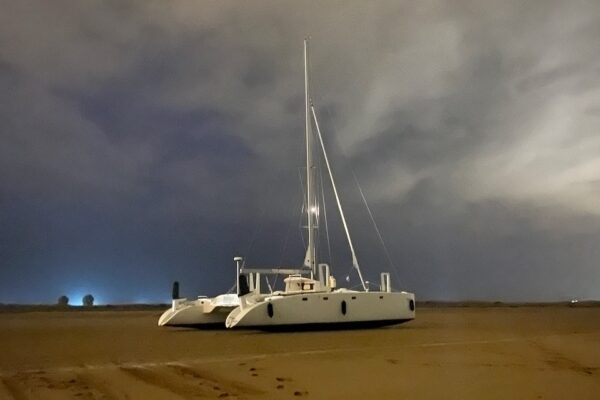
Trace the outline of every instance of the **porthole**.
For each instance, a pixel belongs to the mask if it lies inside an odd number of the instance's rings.
[[[409,309],[412,311],[416,310],[415,309],[415,305],[414,300],[410,299],[409,302]]]
[[[343,315],[346,315],[347,309],[346,301],[342,301],[341,304],[341,311]]]
[[[267,312],[269,317],[272,318],[274,314],[274,311],[272,303],[268,303],[267,308]]]

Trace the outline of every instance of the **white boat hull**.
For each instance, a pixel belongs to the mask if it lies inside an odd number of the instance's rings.
[[[414,294],[406,292],[360,292],[345,290],[330,292],[321,292],[289,294],[268,296],[253,304],[249,303],[253,300],[250,296],[247,303],[243,298],[241,305],[230,313],[225,322],[226,328],[254,328],[270,330],[287,329],[330,329],[335,328],[391,325],[409,321],[415,318],[415,311]]]
[[[239,299],[237,295],[226,294],[210,298],[200,298],[196,300],[178,299],[173,301],[173,305],[160,316],[158,323],[159,326],[193,326],[197,327],[208,326],[224,326],[225,321],[229,313],[239,305]]]

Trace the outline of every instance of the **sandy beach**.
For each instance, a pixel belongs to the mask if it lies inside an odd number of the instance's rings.
[[[0,314],[0,399],[241,399],[274,399],[297,398],[330,399],[596,399],[600,398],[600,307],[554,307],[419,308],[416,321],[383,329],[290,333],[266,333],[251,331],[200,330],[156,327],[159,311],[14,312]]]

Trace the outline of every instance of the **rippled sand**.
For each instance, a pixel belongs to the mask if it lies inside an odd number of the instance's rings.
[[[206,331],[176,328],[158,328],[156,324],[160,311],[116,311],[0,313],[0,399],[201,399],[205,398],[258,399],[310,398],[323,399],[600,399],[600,307],[574,308],[556,306],[552,307],[438,308],[420,308],[414,322],[382,329],[326,332],[270,333],[216,330]]]

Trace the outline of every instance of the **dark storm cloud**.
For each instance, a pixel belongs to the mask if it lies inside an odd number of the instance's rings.
[[[600,297],[597,242],[600,238],[598,111],[600,94],[600,8],[596,2],[357,2],[247,3],[231,2],[20,2],[3,2],[0,18],[0,234],[1,278],[0,301],[39,301],[52,299],[73,286],[106,286],[106,301],[127,301],[137,296],[153,297],[175,277],[191,291],[217,292],[227,289],[232,279],[230,256],[249,253],[252,263],[295,263],[302,258],[297,209],[300,193],[297,167],[302,166],[303,97],[302,38],[311,33],[313,83],[317,108],[354,227],[369,226],[352,186],[352,168],[359,177],[389,245],[403,285],[424,298],[556,299],[574,297]],[[372,280],[386,261],[370,229],[355,229],[361,261]],[[348,257],[339,238],[336,257],[342,264]],[[34,287],[36,295],[22,293],[26,287]],[[342,278],[347,267],[336,268]]]

